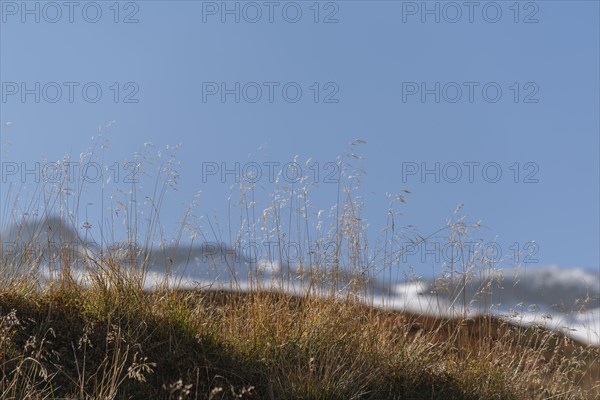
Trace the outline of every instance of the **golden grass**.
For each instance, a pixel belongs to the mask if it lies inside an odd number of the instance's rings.
[[[341,178],[330,222],[321,220],[308,199],[309,184],[277,189],[271,205],[264,210],[255,210],[254,186],[240,188],[240,225],[231,244],[268,242],[302,244],[305,250],[318,243],[335,243],[335,253],[329,258],[315,253],[302,254],[297,264],[312,267],[327,279],[307,283],[319,296],[296,297],[258,288],[246,292],[186,291],[165,284],[150,292],[144,291],[144,265],[126,265],[109,254],[82,259],[90,276],[84,286],[71,274],[68,250],[55,265],[56,277],[41,286],[38,279],[40,259],[23,257],[15,263],[2,258],[0,286],[0,399],[444,399],[600,399],[600,349],[575,343],[567,338],[538,328],[519,328],[490,317],[443,319],[370,308],[356,299],[364,293],[363,279],[398,268],[406,231],[398,226],[399,213],[393,204],[405,203],[403,195],[392,198],[380,250],[368,248],[361,204],[353,194],[360,180],[340,161]],[[157,184],[144,218],[125,205],[136,201],[136,190],[128,191],[117,210],[126,215],[129,248],[149,248],[161,240],[159,214],[166,189],[175,183],[177,174],[170,162],[158,172]],[[70,216],[79,214],[64,197],[68,190],[43,190],[42,216],[51,216],[64,206]],[[470,273],[494,268],[478,250],[459,265],[450,265],[450,276],[466,279]],[[468,225],[460,218],[447,225],[448,243],[469,243]],[[184,232],[208,241],[186,209],[181,225]],[[348,283],[347,298],[340,299],[339,284]],[[146,231],[140,228],[141,221],[149,221]],[[84,187],[77,182],[75,194]],[[428,239],[417,234],[418,242]],[[114,242],[103,237],[102,244]]]
[[[219,399],[533,399],[594,399],[600,396],[599,349],[580,345],[565,338],[537,328],[518,328],[495,319],[484,317],[466,321],[441,319],[373,309],[352,300],[301,298],[272,292],[180,291],[158,291],[150,293],[123,285],[104,290],[93,286],[85,289],[64,280],[45,293],[23,295],[7,292],[0,294],[0,355],[0,397],[5,399],[70,398],[102,399],[113,398],[150,399],[202,398]]]

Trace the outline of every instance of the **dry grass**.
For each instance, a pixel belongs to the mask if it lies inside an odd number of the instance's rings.
[[[398,212],[390,204],[389,221],[379,250],[370,250],[361,213],[363,206],[352,194],[359,183],[354,172],[351,179],[339,183],[337,204],[332,208],[330,224],[313,220],[308,185],[276,189],[271,206],[255,211],[254,186],[240,188],[240,225],[237,232],[228,232],[233,244],[266,241],[282,243],[335,243],[335,253],[329,258],[305,253],[296,263],[313,268],[304,289],[319,296],[296,297],[256,286],[247,292],[178,290],[177,285],[160,285],[150,292],[144,291],[145,265],[124,265],[122,259],[108,252],[84,259],[89,277],[84,284],[70,273],[72,252],[63,253],[54,268],[58,272],[41,287],[35,274],[41,262],[34,256],[2,261],[3,276],[0,282],[0,399],[243,399],[600,399],[600,350],[538,328],[519,328],[490,317],[442,319],[370,308],[360,301],[358,294],[365,294],[363,283],[375,275],[386,277],[387,271],[398,267],[402,229],[397,225]],[[161,225],[158,217],[166,187],[172,185],[177,175],[169,161],[163,185],[157,184],[144,219],[125,207],[129,248],[151,246]],[[459,265],[448,266],[449,277],[466,279],[473,271],[493,268],[477,253]],[[459,219],[448,225],[449,243],[467,243],[467,224]],[[61,198],[63,190],[43,196],[44,215],[52,215],[57,206],[72,204]],[[189,231],[194,219],[186,211],[181,230]],[[135,200],[138,193],[132,189],[125,197]],[[146,231],[139,227],[140,220],[149,221]],[[194,237],[207,237],[194,227]],[[403,203],[403,195],[389,201]]]
[[[579,345],[565,338],[534,328],[518,328],[488,317],[466,321],[437,319],[373,309],[351,300],[302,298],[271,292],[252,293],[184,291],[137,292],[115,288],[104,291],[65,284],[49,293],[25,296],[7,293],[0,294],[1,325],[0,350],[2,357],[0,388],[2,398],[22,399],[51,398],[105,399],[110,398],[209,398],[436,399],[591,399],[600,396],[598,369],[599,349]]]

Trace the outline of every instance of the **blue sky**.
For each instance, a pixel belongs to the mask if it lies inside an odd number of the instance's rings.
[[[69,9],[58,1],[58,8],[35,2],[3,2],[0,48],[2,162],[4,166],[1,197],[4,204],[10,185],[35,187],[31,177],[6,173],[10,165],[31,165],[42,158],[57,160],[67,153],[75,158],[93,143],[99,127],[115,121],[104,133],[111,147],[101,153],[103,166],[128,159],[148,141],[159,147],[181,143],[178,153],[179,188],[167,196],[161,219],[165,226],[175,228],[183,209],[201,189],[197,211],[203,215],[227,216],[227,198],[233,179],[202,178],[202,166],[243,164],[250,161],[287,163],[296,156],[319,163],[319,188],[313,193],[316,209],[334,204],[337,185],[324,182],[325,166],[347,151],[350,142],[358,137],[367,143],[356,147],[363,159],[356,162],[367,171],[362,178],[366,220],[373,235],[385,224],[388,204],[384,194],[410,190],[400,223],[416,225],[423,235],[442,227],[460,202],[470,221],[482,220],[506,251],[513,243],[537,242],[536,265],[554,264],[599,269],[599,133],[599,3],[594,1],[482,2],[473,2],[471,8],[456,2],[357,1],[245,2],[162,1],[75,3],[70,23]],[[111,199],[106,192],[101,203],[97,185],[91,184],[87,219],[98,222]],[[265,177],[259,181],[261,205],[266,206],[272,186]],[[433,173],[420,176],[423,168],[434,169],[439,165],[439,183]],[[223,13],[225,7],[238,8],[239,15]],[[98,86],[103,91],[97,102],[91,101]],[[222,84],[232,92],[221,97]],[[32,92],[22,97],[23,83]],[[69,101],[68,85],[73,88],[73,99]],[[81,93],[85,84],[93,92]],[[463,175],[456,179],[457,165]]]

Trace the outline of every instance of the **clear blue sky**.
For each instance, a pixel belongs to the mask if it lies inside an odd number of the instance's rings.
[[[67,153],[76,159],[90,144],[99,127],[116,121],[105,133],[112,147],[103,153],[105,165],[129,158],[148,141],[159,147],[183,143],[178,153],[180,184],[166,199],[161,221],[174,227],[185,205],[201,189],[200,214],[226,216],[231,177],[224,183],[213,176],[202,182],[202,163],[289,162],[294,156],[319,162],[322,181],[326,164],[345,152],[353,138],[368,142],[357,149],[362,156],[365,217],[373,234],[386,222],[387,194],[410,190],[400,223],[416,225],[424,235],[441,227],[459,202],[470,220],[481,220],[504,246],[536,240],[538,263],[599,269],[599,136],[599,48],[599,2],[587,1],[494,2],[457,3],[427,2],[430,15],[422,2],[383,1],[295,2],[226,2],[228,9],[239,7],[239,15],[223,13],[223,2],[162,1],[75,3],[74,7],[3,1],[0,46],[2,160],[6,174],[2,182],[2,213],[10,182],[20,187],[21,177],[6,173],[7,163],[31,165],[42,158],[57,160]],[[318,206],[335,203],[335,185],[322,182],[314,197]],[[97,222],[110,199],[107,193],[103,204],[93,195],[87,218]],[[421,167],[433,168],[440,164],[440,182],[431,174],[420,177]],[[239,104],[231,93],[221,97],[222,82],[231,90],[239,82]],[[96,87],[103,89],[98,102],[91,102]],[[462,177],[454,184],[456,165],[461,167]],[[270,192],[270,183],[262,178],[263,193]],[[85,99],[81,91],[85,83],[91,84]],[[469,165],[473,165],[473,182],[469,182]],[[498,166],[503,175],[493,183]],[[298,86],[303,95],[294,103]],[[62,88],[61,97],[57,99],[56,85]],[[482,176],[482,165],[492,165]],[[69,84],[73,89],[72,103],[69,98]]]

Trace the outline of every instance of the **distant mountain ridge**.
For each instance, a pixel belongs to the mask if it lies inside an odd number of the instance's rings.
[[[166,245],[159,248],[143,249],[123,243],[101,251],[110,251],[119,259],[145,266],[148,273],[144,286],[149,290],[164,279],[173,280],[183,288],[223,288],[235,290],[247,290],[257,285],[264,289],[281,290],[296,294],[325,292],[333,290],[344,293],[358,286],[364,302],[377,307],[384,307],[426,314],[450,316],[488,313],[518,319],[517,324],[541,323],[550,329],[561,330],[578,340],[600,346],[600,273],[579,268],[566,268],[555,266],[479,271],[464,276],[452,282],[447,279],[385,282],[374,277],[353,275],[349,271],[303,266],[290,265],[266,261],[253,262],[226,245],[206,244]],[[61,244],[80,243],[84,256],[92,256],[99,248],[92,243],[84,241],[76,229],[57,216],[38,220],[28,220],[12,225],[0,236],[4,261],[7,254],[18,257],[10,243],[22,244],[17,250],[24,250],[23,244],[32,243],[43,253],[50,243]],[[78,276],[86,276],[85,268],[71,268]],[[43,274],[46,268],[40,268]]]

